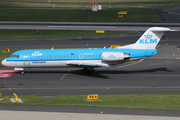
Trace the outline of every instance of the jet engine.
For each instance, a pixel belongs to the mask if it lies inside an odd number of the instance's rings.
[[[119,52],[102,52],[101,57],[102,60],[105,61],[119,61],[124,60],[130,58],[130,54]]]

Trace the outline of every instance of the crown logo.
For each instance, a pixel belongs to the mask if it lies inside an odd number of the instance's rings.
[[[143,36],[148,39],[152,38],[153,35],[150,35],[149,33],[146,35]]]
[[[38,52],[40,51],[34,51],[36,52],[32,53],[32,56],[38,56],[43,54]]]
[[[114,58],[116,57],[112,55],[110,56],[108,57],[110,58]]]

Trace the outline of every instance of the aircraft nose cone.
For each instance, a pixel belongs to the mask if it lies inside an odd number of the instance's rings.
[[[2,63],[2,65],[6,66],[7,64],[7,62],[5,58],[1,63]]]

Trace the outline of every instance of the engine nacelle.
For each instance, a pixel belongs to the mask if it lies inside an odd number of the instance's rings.
[[[127,58],[130,58],[130,55],[125,53],[117,52],[103,52],[101,55],[101,59],[105,61],[119,61],[123,60]]]

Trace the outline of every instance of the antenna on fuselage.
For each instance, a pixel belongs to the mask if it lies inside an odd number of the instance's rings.
[[[107,46],[104,46],[104,50],[106,47]]]
[[[55,48],[53,47],[50,49],[53,50]]]

